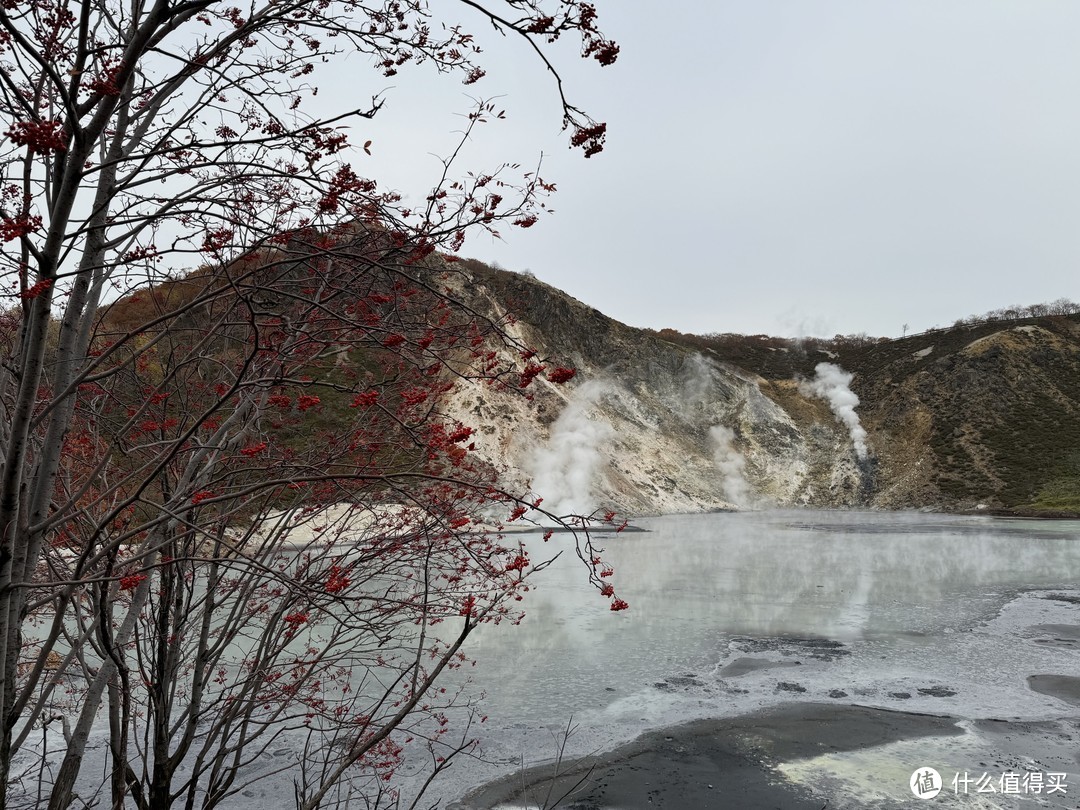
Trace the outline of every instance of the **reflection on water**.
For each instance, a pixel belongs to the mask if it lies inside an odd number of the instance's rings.
[[[962,629],[994,613],[1009,594],[1025,588],[1068,587],[1080,576],[1080,522],[1019,521],[933,515],[823,512],[767,512],[663,517],[639,521],[645,532],[604,537],[605,559],[615,565],[617,590],[632,606],[623,614],[608,612],[607,603],[586,585],[582,565],[569,551],[538,579],[539,587],[525,600],[526,618],[520,627],[483,628],[468,650],[478,660],[476,685],[489,694],[488,712],[537,718],[557,705],[555,719],[612,702],[614,690],[684,668],[708,666],[733,636],[822,636],[843,641],[909,639]],[[547,545],[569,550],[570,537],[556,535]]]

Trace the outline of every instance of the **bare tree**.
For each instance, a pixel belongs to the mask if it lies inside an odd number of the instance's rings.
[[[352,167],[344,123],[377,115],[381,101],[319,119],[304,113],[318,67],[347,52],[364,54],[384,76],[418,63],[476,82],[483,74],[474,37],[457,23],[441,27],[422,3],[276,0],[242,9],[214,2],[30,0],[0,7],[0,104],[6,141],[0,149],[0,261],[16,303],[0,320],[0,529],[0,808],[28,803],[66,809],[87,789],[83,802],[147,808],[217,806],[260,773],[259,756],[282,735],[305,735],[296,803],[310,809],[357,790],[377,805],[399,800],[381,786],[400,761],[406,736],[427,738],[435,769],[463,745],[444,743],[446,699],[433,686],[478,624],[515,617],[513,606],[537,564],[499,532],[502,521],[519,519],[529,504],[499,490],[490,470],[470,458],[469,428],[442,417],[440,399],[459,377],[481,377],[497,385],[524,388],[545,370],[501,328],[455,299],[445,252],[459,249],[469,229],[533,225],[553,185],[509,165],[455,179],[455,152],[421,210],[410,210]],[[460,6],[521,43],[558,79],[545,49],[562,34],[580,34],[583,55],[609,65],[619,49],[599,32],[589,3],[510,0],[497,8],[466,1]],[[556,82],[572,144],[590,155],[602,149],[605,128],[568,103]],[[105,781],[87,766],[88,739],[101,722],[109,726]],[[591,577],[616,609],[626,606],[604,582],[585,539]],[[62,756],[49,753],[47,728],[63,726]],[[16,783],[15,762],[32,764],[33,785]],[[470,126],[500,113],[483,103],[469,117]],[[564,382],[572,372],[554,367],[547,379]]]

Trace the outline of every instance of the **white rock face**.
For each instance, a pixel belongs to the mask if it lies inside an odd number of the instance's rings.
[[[578,375],[567,385],[555,385],[538,376],[529,387],[531,403],[519,392],[481,384],[466,384],[448,399],[449,415],[477,428],[476,451],[501,470],[505,481],[519,487],[527,483],[552,511],[586,513],[603,507],[634,515],[744,508],[750,505],[847,505],[857,503],[860,479],[847,431],[825,409],[809,403],[798,420],[761,390],[760,380],[694,352],[624,327],[536,280],[521,281],[525,293],[540,287],[547,323],[528,325],[520,321],[510,329],[513,336],[559,364],[575,366]],[[502,303],[482,286],[470,285],[461,292],[496,317],[502,315]],[[729,466],[717,465],[714,428],[724,431]],[[734,457],[741,459],[745,488],[731,489],[730,476]],[[790,396],[800,398],[793,381]]]

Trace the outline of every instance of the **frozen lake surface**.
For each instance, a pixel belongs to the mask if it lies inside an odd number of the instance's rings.
[[[1040,673],[1080,674],[1078,644],[1041,628],[1080,623],[1080,606],[1044,597],[1076,587],[1080,568],[1080,523],[898,513],[788,511],[658,517],[636,522],[644,531],[601,538],[605,559],[615,567],[617,593],[631,603],[631,610],[614,614],[585,582],[585,571],[570,549],[571,537],[557,535],[547,544],[566,553],[537,579],[538,588],[527,597],[522,626],[482,628],[467,651],[478,663],[471,672],[473,692],[485,694],[484,711],[489,717],[481,732],[485,762],[457,762],[435,793],[448,801],[481,782],[554,755],[554,736],[572,716],[579,729],[568,746],[574,756],[608,749],[646,730],[702,717],[730,716],[789,701],[830,701],[970,718],[1053,720],[1077,711],[1063,699],[1031,690],[1027,677]]]
[[[521,535],[537,561],[561,551],[563,555],[535,578],[521,626],[482,626],[464,650],[477,664],[454,673],[489,720],[472,728],[483,746],[478,757],[458,757],[433,786],[421,806],[453,807],[472,788],[553,758],[559,734],[571,718],[578,729],[566,745],[568,758],[612,750],[643,733],[701,718],[734,717],[787,703],[854,705],[961,718],[962,735],[899,741],[870,751],[792,761],[777,769],[792,783],[816,787],[827,777],[831,808],[911,806],[906,779],[916,765],[933,764],[943,773],[973,770],[980,764],[1071,773],[1070,793],[1017,804],[1013,800],[936,802],[941,807],[1074,807],[1079,793],[1080,688],[1072,695],[1060,685],[1080,672],[1080,523],[878,512],[777,511],[658,517],[635,522],[642,531],[596,536],[605,560],[614,566],[616,591],[631,607],[615,613],[592,586],[567,534],[557,534],[545,545],[538,534]],[[255,769],[277,774],[254,783],[229,803],[236,810],[291,806],[290,750],[285,745]],[[427,770],[408,762],[398,776],[408,797]],[[105,754],[105,731],[100,727],[90,748]],[[860,799],[845,806],[843,792]]]

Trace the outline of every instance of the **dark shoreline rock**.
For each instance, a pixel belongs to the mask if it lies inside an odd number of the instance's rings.
[[[824,753],[860,750],[902,740],[962,734],[954,718],[857,706],[796,702],[732,718],[701,720],[649,733],[608,753],[563,763],[551,795],[560,796],[585,779],[563,806],[570,810],[592,810],[613,806],[625,810],[650,810],[657,807],[700,808],[714,807],[747,810],[820,810],[828,796],[814,796],[805,788],[786,781],[776,769],[778,763],[814,757]],[[519,800],[525,793],[534,798],[546,794],[552,779],[552,766],[548,764],[500,779],[471,792],[464,800],[450,805],[447,810],[482,810]]]

